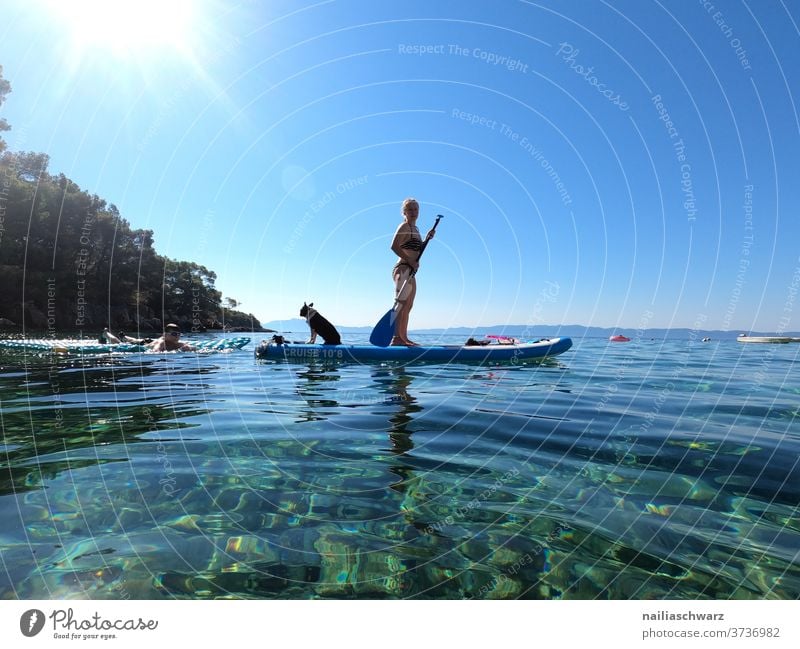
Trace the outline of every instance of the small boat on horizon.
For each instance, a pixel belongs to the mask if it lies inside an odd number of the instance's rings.
[[[629,342],[631,339],[623,335],[614,335],[610,336],[609,341],[614,342]]]

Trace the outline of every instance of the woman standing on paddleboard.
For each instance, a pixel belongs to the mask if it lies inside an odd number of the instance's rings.
[[[418,260],[423,246],[423,241],[416,224],[419,213],[419,205],[416,199],[408,198],[403,201],[401,210],[404,220],[399,226],[392,241],[391,248],[398,256],[398,260],[392,270],[392,275],[395,285],[395,298],[398,304],[395,325],[395,333],[390,345],[415,346],[416,344],[408,339],[408,324],[410,311],[413,306],[416,290],[416,283],[415,274],[419,266]],[[426,236],[425,241],[430,240],[435,234],[433,228]]]

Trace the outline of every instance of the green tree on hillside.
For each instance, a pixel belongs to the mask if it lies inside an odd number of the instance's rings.
[[[11,92],[11,87],[9,82],[3,78],[3,68],[0,64],[0,108],[6,100],[6,96]],[[0,118],[0,133],[10,130],[10,126],[4,118]],[[0,137],[0,154],[6,149],[6,144],[2,137]]]
[[[83,190],[63,174],[51,175],[48,170],[49,157],[44,153],[6,151],[0,154],[0,177],[4,179],[0,196],[0,311],[0,318],[7,318],[28,328],[61,331],[78,329],[96,333],[106,325],[131,332],[160,330],[165,322],[176,322],[186,329],[199,330],[227,326],[260,328],[260,323],[251,315],[222,308],[222,293],[215,288],[216,274],[205,267],[189,261],[172,260],[156,253],[152,230],[134,229],[113,204]],[[9,84],[0,77],[0,104],[10,90]],[[2,121],[0,128],[8,130],[8,125]]]

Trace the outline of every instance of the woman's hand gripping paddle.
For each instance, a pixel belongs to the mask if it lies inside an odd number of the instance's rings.
[[[383,347],[388,347],[395,333],[397,310],[399,303],[395,298],[394,306],[377,322],[370,336],[370,343],[376,346]],[[416,270],[412,270],[398,292],[398,297],[402,294],[408,281],[416,274]],[[417,261],[422,256],[431,238],[428,236],[422,245]],[[437,225],[444,216],[438,214],[431,232],[435,232]]]

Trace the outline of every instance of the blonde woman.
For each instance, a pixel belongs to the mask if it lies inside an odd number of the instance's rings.
[[[408,337],[408,325],[409,317],[416,293],[416,282],[415,275],[419,266],[418,260],[424,243],[433,238],[435,232],[431,228],[423,242],[416,224],[419,213],[419,202],[413,198],[407,198],[402,202],[401,212],[403,216],[403,221],[397,229],[392,241],[391,248],[398,256],[398,260],[392,270],[392,275],[395,285],[395,298],[398,304],[395,321],[395,333],[390,345],[403,346],[417,346]]]

